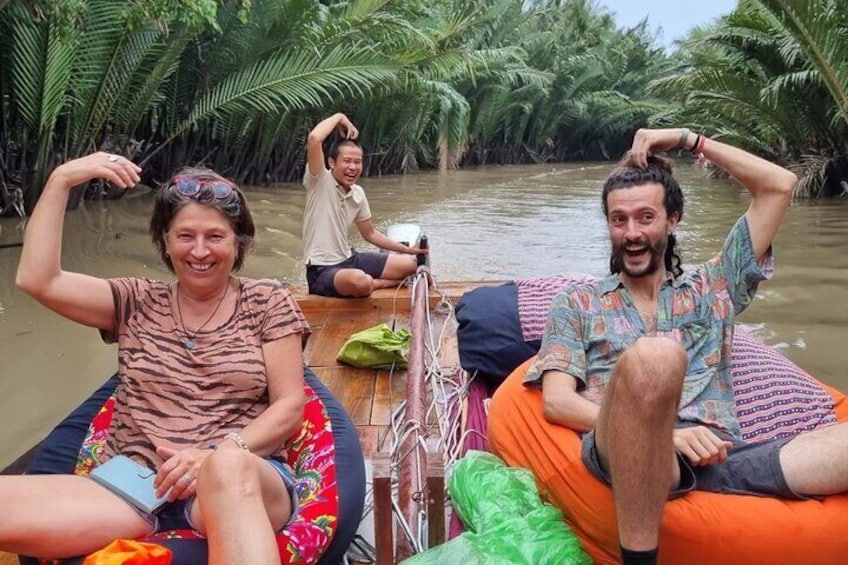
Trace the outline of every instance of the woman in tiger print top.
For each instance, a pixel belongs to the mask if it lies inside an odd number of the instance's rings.
[[[100,330],[105,340],[118,342],[120,383],[116,395],[116,406],[105,457],[123,454],[157,471],[155,486],[172,503],[155,516],[145,515],[87,477],[57,475],[0,477],[0,506],[7,512],[0,524],[0,549],[29,555],[60,557],[88,554],[119,538],[137,538],[154,530],[185,526],[182,519],[208,537],[210,563],[280,563],[274,536],[297,511],[290,473],[282,460],[284,442],[301,426],[303,414],[302,343],[309,329],[294,299],[278,282],[234,277],[253,243],[254,225],[245,198],[233,183],[206,169],[185,170],[156,194],[150,228],[154,244],[176,280],[170,282],[130,278],[106,279],[64,271],[61,266],[62,226],[69,190],[99,177],[127,190],[139,182],[141,169],[126,158],[99,153],[64,163],[52,173],[28,225],[16,282],[20,289],[60,315]]]

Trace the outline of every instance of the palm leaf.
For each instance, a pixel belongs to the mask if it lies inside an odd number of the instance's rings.
[[[120,99],[114,110],[116,125],[131,136],[146,114],[154,109],[157,104],[164,101],[163,86],[171,75],[178,69],[181,56],[194,35],[189,32],[171,34],[164,43],[152,45],[145,55],[145,60],[139,64],[126,91],[126,95]]]
[[[135,96],[128,92],[134,77],[151,49],[156,49],[161,43],[161,32],[148,28],[125,32],[124,8],[121,4],[105,0],[93,1],[85,19],[85,39],[79,52],[74,70],[73,92],[77,103],[73,114],[72,149],[77,154],[86,151],[91,142],[116,115],[121,113],[120,108],[126,98]],[[124,112],[124,123],[129,123]]]
[[[800,1],[780,0],[759,0],[760,4],[778,18],[790,33],[800,49],[806,54],[809,65],[821,74],[822,80],[833,99],[844,121],[848,124],[848,49],[845,42],[844,29],[844,19],[848,3],[840,0],[804,0]],[[842,25],[837,24],[842,18]]]
[[[311,53],[282,54],[272,59],[258,63],[226,79],[214,87],[200,99],[186,121],[179,127],[182,131],[206,119],[232,111],[252,109],[269,112],[280,110],[290,111],[320,104],[334,95],[357,95],[367,91],[372,91],[396,76],[396,68],[385,58],[368,53],[355,54],[339,48],[318,62]]]

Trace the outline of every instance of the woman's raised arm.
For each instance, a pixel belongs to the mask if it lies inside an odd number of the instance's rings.
[[[139,182],[141,168],[125,158],[100,152],[67,162],[56,168],[50,176],[26,228],[22,252],[16,278],[16,286],[45,306],[65,317],[85,325],[110,330],[114,323],[114,305],[110,287],[105,279],[64,271],[61,266],[62,231],[69,192],[73,187],[97,178],[102,178],[124,189],[132,187]]]

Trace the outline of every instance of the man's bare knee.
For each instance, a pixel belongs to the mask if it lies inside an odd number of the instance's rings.
[[[410,256],[412,255],[404,257],[405,261],[404,266],[405,266],[406,276],[410,275],[416,272],[418,265],[416,256]]]
[[[382,273],[381,278],[393,280],[401,280],[415,273],[417,269],[417,260],[415,256],[410,255],[390,254]]]
[[[337,274],[334,283],[336,290],[341,296],[358,297],[362,297],[369,296],[373,290],[373,278],[362,270],[348,270]]]
[[[620,356],[614,371],[616,394],[626,392],[647,403],[658,402],[669,398],[678,399],[683,378],[688,367],[687,355],[683,347],[672,339],[661,337],[641,337]]]

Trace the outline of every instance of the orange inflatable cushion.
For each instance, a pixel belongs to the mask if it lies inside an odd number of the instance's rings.
[[[821,501],[791,501],[761,497],[694,492],[666,504],[661,525],[659,558],[661,564],[697,564],[701,565],[803,563],[822,565],[848,563],[848,493],[830,496]],[[532,471],[542,496],[562,510],[566,521],[576,534],[589,555],[598,564],[619,563],[619,544],[611,489],[591,475],[581,461],[579,436],[570,429],[548,423],[543,416],[541,390],[524,388],[522,382],[532,359],[516,369],[497,390],[489,407],[488,432],[490,449],[512,466],[527,468]],[[848,401],[844,394],[825,386],[835,401],[834,409],[840,422],[848,420]]]

